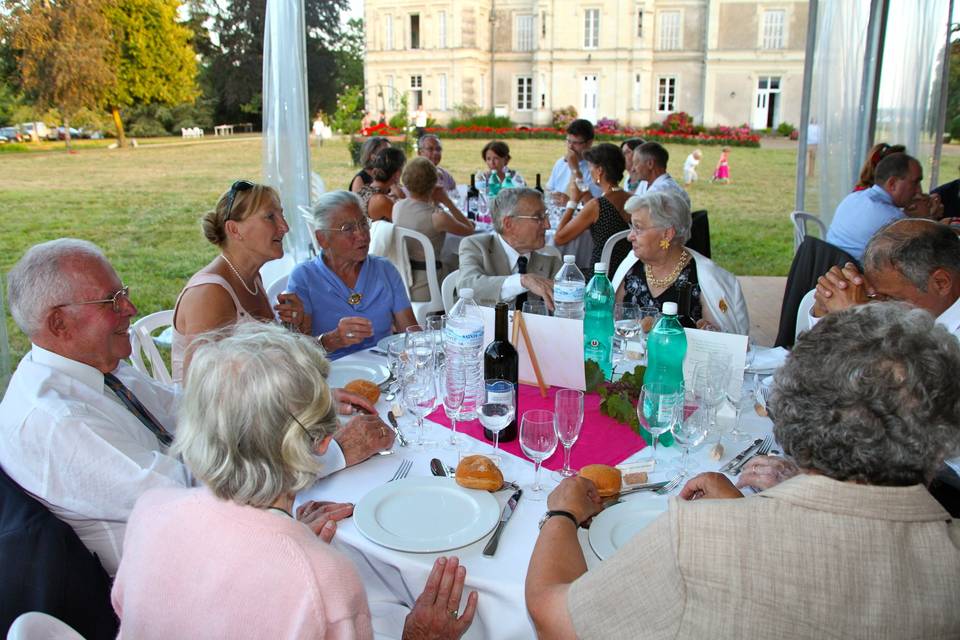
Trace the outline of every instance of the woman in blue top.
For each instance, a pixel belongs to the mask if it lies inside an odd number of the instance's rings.
[[[345,191],[333,191],[322,195],[313,206],[312,213],[317,239],[322,251],[318,257],[295,267],[288,281],[288,289],[303,301],[305,322],[333,359],[374,346],[379,340],[395,331],[400,332],[416,322],[406,290],[397,269],[385,258],[368,255],[370,240],[370,222],[362,213],[360,200],[355,194]]]

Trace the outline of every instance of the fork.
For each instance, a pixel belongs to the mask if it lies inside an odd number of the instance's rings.
[[[685,477],[682,473],[673,479],[667,484],[654,492],[658,495],[664,495],[668,494],[676,488],[681,482]]]
[[[387,482],[390,482],[401,479],[406,478],[413,465],[413,461],[409,459],[405,459],[401,461],[401,462],[397,470],[392,478]]]
[[[738,475],[742,470],[743,466],[753,458],[760,455],[768,455],[774,444],[774,439],[772,435],[768,435],[764,439],[763,443],[758,447],[754,453],[743,460],[735,467],[730,470],[731,475]]]

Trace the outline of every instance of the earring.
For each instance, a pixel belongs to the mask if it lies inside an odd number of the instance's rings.
[[[659,247],[664,250],[668,250],[670,246],[670,241],[664,238],[662,238],[659,242]]]

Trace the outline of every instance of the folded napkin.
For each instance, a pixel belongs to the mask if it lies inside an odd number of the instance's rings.
[[[753,350],[753,358],[747,370],[751,372],[762,373],[772,373],[783,364],[789,353],[788,350],[782,347],[769,348],[760,346],[755,346]]]

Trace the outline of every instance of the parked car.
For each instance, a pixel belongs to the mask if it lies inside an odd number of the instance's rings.
[[[6,142],[23,142],[24,137],[18,128],[13,126],[9,126],[0,128],[0,137],[3,137]]]
[[[19,124],[18,127],[25,137],[34,141],[39,141],[48,137],[50,133],[50,129],[42,122],[28,122]]]
[[[49,140],[66,140],[66,130],[63,126],[59,126],[47,136]],[[72,139],[78,139],[82,137],[80,132],[77,128],[70,127],[70,135]]]

